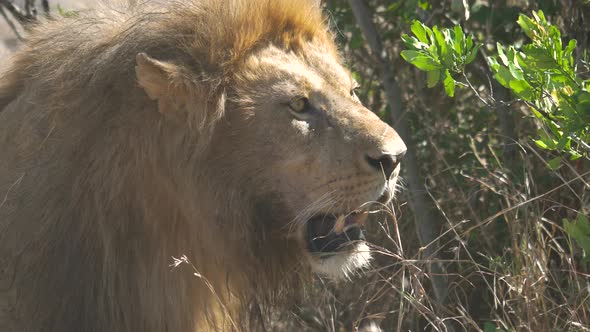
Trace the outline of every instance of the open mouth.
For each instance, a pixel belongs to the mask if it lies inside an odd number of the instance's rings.
[[[307,222],[306,231],[306,237],[308,250],[312,253],[317,254],[326,254],[335,253],[341,251],[352,244],[365,239],[363,231],[364,224],[368,216],[368,212],[351,212],[353,213],[339,215],[329,214],[321,214],[313,217]]]

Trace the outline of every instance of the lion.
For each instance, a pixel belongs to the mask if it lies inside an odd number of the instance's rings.
[[[338,280],[367,267],[371,256],[362,229],[370,208],[391,201],[406,145],[394,130],[361,104],[354,92],[357,84],[343,64],[318,0],[193,0],[110,5],[37,24],[0,78],[0,331],[265,331],[270,314],[299,300],[306,286],[317,274]]]

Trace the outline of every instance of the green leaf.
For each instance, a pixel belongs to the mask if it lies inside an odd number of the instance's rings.
[[[422,70],[427,71],[442,69],[442,66],[434,59],[430,56],[422,52],[410,50],[405,50],[401,52],[402,58],[413,65]]]
[[[590,92],[589,92],[582,90],[578,90],[573,96],[573,97],[575,101],[575,108],[579,115],[583,117],[590,117]]]
[[[479,50],[482,45],[482,44],[479,43],[475,45],[475,47],[470,50],[467,56],[465,61],[465,65],[469,64],[470,63],[475,60],[476,57]],[[471,36],[470,37],[471,39]]]
[[[533,39],[532,32],[536,27],[534,22],[528,17],[525,15],[521,14],[518,19],[517,22],[519,24],[523,31],[529,38]]]
[[[514,79],[510,81],[509,80],[508,87],[512,90],[520,97],[528,101],[532,101],[534,94],[534,90],[532,86],[526,81],[522,79]]]
[[[568,62],[568,64],[570,67],[574,67],[575,63],[574,61],[573,53],[576,47],[577,43],[578,42],[574,39],[570,40],[567,46],[564,51],[564,56]]]
[[[485,322],[483,326],[483,331],[486,332],[506,332],[505,330],[498,328],[497,328],[495,324],[491,322]]]
[[[408,36],[407,34],[403,34],[401,37],[402,40],[406,46],[408,48],[412,50],[427,50],[429,46],[429,45],[418,40],[417,38]]]
[[[497,81],[503,86],[507,88],[510,88],[510,83],[514,78],[510,72],[507,67],[499,65],[498,64],[498,68],[494,76]]]
[[[513,77],[518,80],[524,80],[524,77],[522,69],[519,68],[518,65],[512,62],[510,64],[509,62],[508,68],[512,77]]]
[[[455,51],[460,56],[463,52],[463,47],[465,43],[465,36],[460,25],[456,25],[454,28],[454,40],[453,44]]]
[[[497,43],[497,50],[499,58],[501,59],[504,66],[508,66],[509,64],[508,58],[506,56],[504,52],[504,50],[501,44],[499,43]]]
[[[492,70],[493,73],[496,73],[498,70],[500,66],[500,65],[496,59],[492,56],[489,56],[485,58],[487,60],[489,65]]]
[[[418,7],[425,11],[429,9],[430,7],[430,3],[427,1],[423,0],[419,0],[418,3]]]
[[[435,37],[437,47],[438,47],[440,59],[443,64],[448,68],[452,65],[452,54],[450,53],[449,46],[446,41],[445,36],[438,28],[437,26],[433,26],[432,30]]]
[[[590,255],[590,223],[587,218],[581,213],[579,213],[575,221],[570,221],[566,219],[563,220],[564,224],[564,228],[567,234],[572,238],[579,247],[583,249],[586,255],[586,259],[588,259],[588,255]]]
[[[534,143],[541,148],[546,150],[550,148],[545,143],[545,142],[539,139],[540,140],[534,140]]]
[[[466,40],[466,49],[471,49],[473,45],[473,37],[470,35],[469,35]]]
[[[455,88],[455,82],[450,73],[448,69],[444,71],[444,78],[443,82],[445,90],[445,92],[448,96],[452,97],[454,96]]]
[[[527,64],[531,67],[537,67],[538,70],[559,70],[558,64],[551,54],[553,50],[548,49],[544,47],[533,45],[526,45],[522,47],[523,52],[526,56],[526,60]]]
[[[557,170],[561,165],[563,158],[561,157],[557,157],[548,161],[549,167],[552,170]]]
[[[583,155],[574,150],[569,150],[571,151],[567,151],[571,154],[570,159],[572,161],[576,160],[582,157],[583,157]]]
[[[540,10],[537,12],[533,11],[533,16],[541,23],[545,24],[547,23],[546,19],[542,10]]]
[[[557,150],[563,150],[563,149],[568,147],[571,146],[571,138],[567,136],[562,136],[559,140],[557,144]]]
[[[430,88],[434,87],[438,82],[440,79],[440,70],[434,70],[432,71],[428,71],[427,74],[427,87]]]
[[[411,30],[420,42],[427,43],[429,42],[426,31],[425,27],[420,21],[416,20],[414,20],[411,26]]]
[[[558,142],[556,140],[549,137],[545,134],[541,132],[540,134],[539,132],[539,140],[535,140],[536,144],[543,149],[550,150],[555,150]]]

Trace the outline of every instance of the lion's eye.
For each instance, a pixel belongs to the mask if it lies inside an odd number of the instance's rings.
[[[308,99],[304,97],[300,97],[295,99],[290,102],[288,106],[293,112],[300,113],[306,112],[309,108],[309,101]]]

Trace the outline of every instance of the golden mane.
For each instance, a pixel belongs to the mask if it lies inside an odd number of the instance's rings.
[[[319,7],[319,1],[308,0],[298,1],[273,0],[259,1],[210,1],[199,3],[193,7],[177,7],[176,15],[180,20],[173,30],[184,32],[183,28],[190,27],[187,34],[195,37],[187,46],[187,52],[201,57],[203,49],[209,51],[206,58],[211,66],[221,65],[221,69],[234,65],[250,51],[258,45],[264,45],[273,44],[286,50],[300,51],[304,42],[314,40],[323,45],[328,46],[333,45]],[[200,16],[200,12],[208,14]]]
[[[277,66],[260,72],[273,78],[283,61],[294,61],[319,78],[312,68],[330,67],[322,75],[339,84],[342,106],[355,112],[338,114],[351,118],[339,123],[370,149],[392,146],[398,135],[351,97],[348,73],[339,65],[337,50],[317,0],[225,0],[151,1],[130,5],[103,5],[98,9],[40,23],[31,32],[5,72],[0,73],[0,198],[0,246],[0,331],[175,331],[262,330],[271,309],[298,299],[303,283],[313,276],[301,240],[285,237],[284,211],[290,211],[271,189],[262,192],[249,176],[232,175],[249,162],[257,165],[243,174],[260,174],[268,168],[258,162],[265,157],[249,151],[236,151],[233,146],[221,148],[208,143],[212,136],[223,146],[242,122],[222,132],[220,119],[239,116],[249,55],[264,51],[282,54]],[[381,170],[366,164],[364,180],[349,188],[373,188],[382,196],[383,178]],[[185,264],[171,273],[172,257],[185,254],[198,271]],[[152,91],[149,78],[160,75],[167,80]],[[356,180],[344,173],[336,183]],[[166,110],[172,110],[174,121],[168,121]],[[366,134],[374,126],[379,136]],[[264,144],[250,137],[253,147]],[[266,82],[261,79],[259,90],[264,90]]]
[[[210,326],[228,326],[228,320],[218,317],[224,305],[236,315],[234,323],[247,329],[260,320],[251,314],[289,297],[289,289],[296,290],[299,276],[286,277],[293,267],[281,267],[281,261],[290,260],[294,252],[287,250],[267,258],[259,251],[254,234],[249,240],[247,233],[256,231],[239,226],[223,237],[246,239],[244,256],[223,259],[253,261],[249,275],[230,278],[234,285],[244,284],[231,293],[224,291],[228,276],[215,275],[215,270],[199,252],[198,246],[212,246],[222,258],[225,248],[234,244],[206,238],[195,248],[187,234],[209,232],[180,222],[166,228],[156,227],[164,213],[182,213],[194,202],[185,202],[161,180],[160,171],[169,167],[157,159],[163,153],[185,162],[200,163],[194,144],[188,144],[179,151],[170,151],[163,145],[173,133],[160,125],[144,92],[137,84],[134,68],[137,53],[145,52],[159,59],[181,64],[191,70],[191,74],[176,73],[179,84],[191,83],[203,110],[194,113],[190,120],[200,136],[223,116],[224,108],[214,105],[232,92],[233,76],[239,69],[242,59],[257,48],[272,44],[289,52],[300,52],[304,42],[312,42],[336,52],[318,4],[311,0],[201,0],[196,1],[145,2],[136,6],[104,5],[99,9],[41,23],[32,32],[0,80],[0,129],[1,135],[0,192],[9,194],[0,209],[0,265],[5,268],[0,276],[0,289],[19,289],[19,310],[37,315],[14,324],[23,330],[48,330],[113,331],[125,326],[130,330],[143,330],[149,326],[132,325],[149,318],[140,315],[166,317],[152,323],[149,330],[191,331],[196,307],[198,320],[211,322]],[[146,270],[146,266],[165,266],[171,263],[171,256],[162,256],[163,252],[186,253],[218,291],[222,305],[205,297],[210,291],[194,278],[184,279],[181,285],[166,271]],[[228,211],[248,211],[231,201],[232,192],[222,191],[199,203],[219,206]],[[155,299],[137,297],[144,287],[161,288],[179,297],[166,300],[171,308],[162,308]],[[72,310],[72,305],[84,315],[90,304],[101,313],[100,325],[84,325]],[[123,252],[121,234],[142,234],[150,240],[134,244],[132,252]],[[89,269],[83,263],[97,256],[104,262]],[[85,285],[95,285],[99,278],[106,292],[98,293]],[[181,292],[200,294],[200,298],[182,301]],[[226,218],[248,225],[244,213]],[[123,292],[134,292],[125,297],[127,303],[113,303]],[[51,305],[60,296],[71,304]],[[137,199],[137,190],[154,194]],[[0,327],[13,320],[0,316]],[[260,277],[257,270],[274,269]],[[112,308],[124,308],[126,317]],[[59,272],[60,277],[51,277],[50,270]],[[37,312],[49,306],[52,312]],[[145,284],[155,279],[161,284]],[[140,262],[129,265],[128,259]]]
[[[139,5],[116,6],[111,2],[89,12],[84,11],[55,21],[44,22],[34,29],[24,49],[31,52],[20,51],[12,60],[13,64],[0,85],[0,109],[11,101],[20,83],[35,76],[60,82],[61,86],[50,93],[57,96],[67,95],[76,96],[88,84],[99,84],[111,80],[112,89],[127,88],[135,78],[132,70],[136,53],[145,52],[161,59],[181,60],[201,74],[199,79],[207,81],[212,89],[227,87],[232,79],[232,75],[238,71],[242,59],[257,47],[272,44],[287,51],[300,52],[304,42],[312,41],[336,56],[336,48],[317,0],[194,0],[190,1],[171,1],[165,4],[141,1]],[[113,73],[117,73],[118,82],[113,82]],[[43,49],[43,54],[33,51]]]

